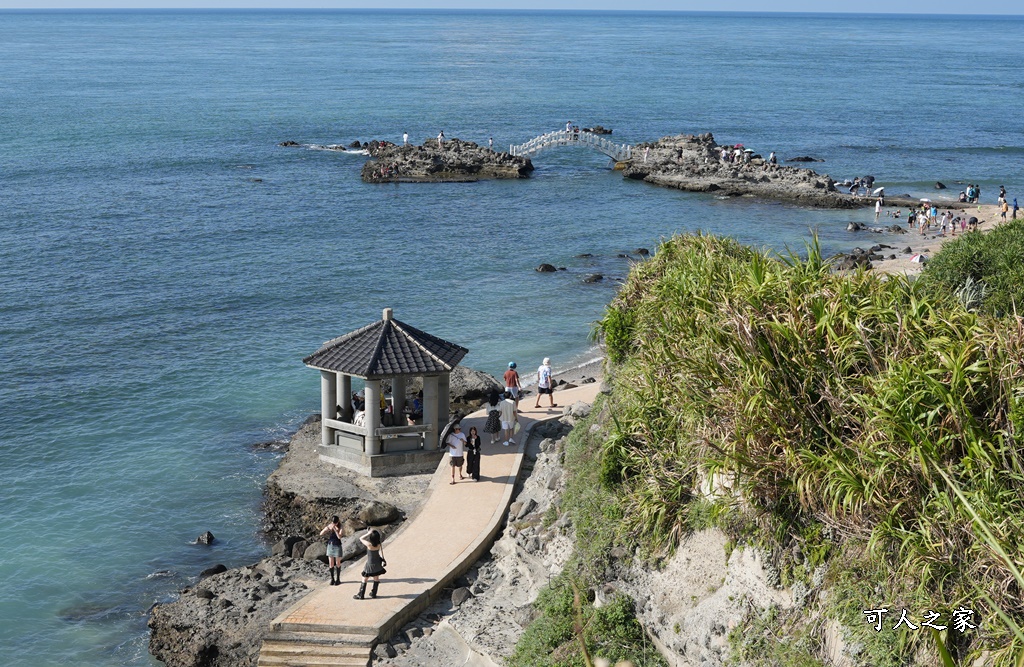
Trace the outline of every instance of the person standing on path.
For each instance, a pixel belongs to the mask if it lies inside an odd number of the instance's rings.
[[[458,471],[460,480],[465,479],[462,473],[462,469],[465,461],[464,457],[467,440],[465,435],[461,431],[461,424],[455,424],[452,429],[446,440],[449,451],[451,469],[452,485],[456,484],[455,477],[456,468]]]
[[[381,535],[375,528],[369,528],[367,532],[360,537],[360,542],[366,547],[367,553],[366,564],[361,574],[362,580],[358,593],[354,595],[354,599],[364,600],[366,585],[370,577],[374,579],[369,598],[377,598],[380,575],[386,574],[386,563],[383,552]]]
[[[496,435],[501,429],[501,414],[499,406],[500,399],[497,390],[492,390],[484,407],[487,413],[487,419],[483,429],[485,433],[490,434],[490,444],[494,445],[497,440]]]
[[[550,364],[550,359],[545,357],[542,362],[537,371],[537,379],[538,393],[534,408],[540,408],[540,399],[541,395],[547,394],[549,398],[549,407],[557,407],[553,400],[553,391],[552,370]]]
[[[480,463],[482,442],[475,426],[470,428],[468,437],[466,443],[466,472],[474,482],[480,481]]]
[[[502,442],[503,446],[515,445],[514,437],[515,433],[515,427],[517,420],[517,407],[510,393],[506,391],[504,399],[500,402],[501,422],[501,426],[504,432],[506,439]]]
[[[503,378],[505,382],[505,391],[510,394],[515,401],[517,408],[519,400],[521,388],[520,379],[517,370],[517,364],[509,361],[508,368],[504,374]]]
[[[327,554],[331,579],[330,585],[340,585],[340,574],[342,558],[342,526],[338,515],[334,515],[331,521],[320,532],[321,536],[327,535]]]

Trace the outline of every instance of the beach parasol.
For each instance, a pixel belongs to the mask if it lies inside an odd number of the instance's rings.
[[[921,198],[920,201],[923,202],[929,202],[930,204],[931,200],[928,198]]]
[[[736,143],[738,144],[735,144],[734,148],[742,148],[745,146],[741,143]]]
[[[927,257],[922,254],[916,254],[911,257],[910,261],[914,263],[922,263],[922,264],[927,262]]]
[[[441,432],[439,439],[439,448],[444,449],[447,445],[446,441],[452,430],[454,425],[458,424],[462,420],[456,419],[451,421],[445,426]]]
[[[876,195],[880,194],[884,191],[884,187],[879,187],[873,191],[873,194]]]

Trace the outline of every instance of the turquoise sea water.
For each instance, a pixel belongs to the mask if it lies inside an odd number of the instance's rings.
[[[612,127],[617,141],[639,142],[670,134],[704,132],[760,150],[825,158],[816,168],[840,179],[871,173],[892,192],[934,197],[933,182],[981,182],[984,199],[993,204],[999,184],[1024,195],[1024,83],[1020,78],[1024,21],[1019,18],[557,13],[394,12],[0,12],[0,539],[0,654],[7,665],[147,665],[145,613],[215,562],[238,566],[265,554],[258,533],[260,487],[277,459],[251,445],[283,437],[319,405],[319,377],[299,360],[323,341],[373,321],[387,305],[403,320],[472,349],[465,363],[497,374],[513,358],[528,370],[548,355],[563,367],[588,356],[590,325],[614,293],[615,283],[583,285],[586,272],[624,277],[629,262],[615,256],[674,233],[704,229],[775,248],[801,247],[813,227],[829,252],[865,241],[844,231],[848,220],[870,221],[871,212],[825,212],[746,199],[722,200],[624,181],[599,154],[569,148],[541,154],[529,181],[365,186],[358,156],[276,146],[278,142],[335,143],[410,135],[416,143],[438,134],[506,147],[572,122]],[[188,544],[206,529],[219,538],[212,549]],[[536,274],[541,261],[568,267],[566,273]]]

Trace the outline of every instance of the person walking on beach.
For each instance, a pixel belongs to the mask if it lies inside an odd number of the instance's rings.
[[[537,371],[537,379],[538,391],[537,398],[535,402],[535,408],[540,408],[540,399],[541,395],[547,394],[549,398],[549,407],[557,407],[553,400],[553,389],[552,370],[550,364],[550,359],[545,357],[542,362]]]
[[[494,445],[497,440],[496,435],[501,429],[501,414],[499,404],[500,399],[497,390],[492,390],[484,407],[487,413],[487,419],[483,429],[485,433],[490,434],[490,444]]]
[[[1009,206],[1006,200],[1003,198],[1000,210],[1000,216],[1002,221],[1005,222],[1007,218],[1007,214],[1009,211]]]
[[[462,433],[460,424],[455,424],[447,438],[446,443],[449,449],[449,454],[450,460],[452,485],[456,484],[455,477],[456,468],[458,470],[460,480],[464,479],[462,472],[465,450],[467,441],[466,436]]]
[[[369,578],[373,577],[373,585],[369,594],[369,598],[377,598],[380,575],[386,574],[386,565],[382,545],[382,539],[379,531],[370,527],[365,534],[360,537],[360,542],[366,547],[367,553],[366,563],[361,574],[362,580],[359,590],[353,597],[360,600],[364,599],[365,589]]]
[[[340,574],[342,558],[342,526],[338,515],[334,515],[331,521],[320,532],[320,536],[327,535],[327,554],[331,579],[330,586],[340,585]]]
[[[475,482],[480,481],[480,465],[482,441],[475,426],[470,428],[468,437],[466,441],[466,473]]]
[[[875,205],[875,222],[877,223],[879,219],[881,210],[881,198],[877,198]]]
[[[510,393],[518,407],[518,405],[521,388],[519,375],[516,369],[518,365],[514,362],[509,362],[508,367],[503,377],[505,384],[506,393]]]
[[[502,442],[503,446],[515,445],[514,437],[517,418],[516,404],[509,392],[505,392],[504,399],[500,402],[501,424],[506,439]]]

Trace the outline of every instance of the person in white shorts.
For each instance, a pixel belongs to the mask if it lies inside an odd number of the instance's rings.
[[[503,399],[499,404],[499,408],[501,415],[501,426],[505,434],[506,439],[502,443],[504,446],[515,445],[514,437],[515,433],[514,429],[517,421],[516,406],[515,402],[510,392],[506,392]]]

